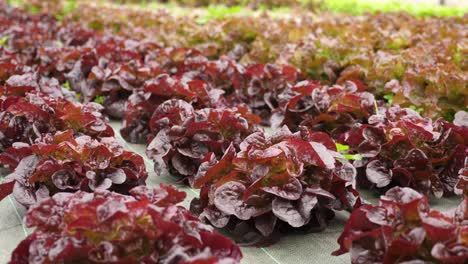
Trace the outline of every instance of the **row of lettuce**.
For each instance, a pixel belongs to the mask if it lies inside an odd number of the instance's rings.
[[[185,47],[198,49],[206,56],[212,59],[218,59],[222,54],[244,64],[266,63],[289,64],[299,69],[309,78],[320,80],[324,84],[342,84],[349,80],[358,80],[365,84],[380,100],[386,97],[395,104],[416,109],[428,117],[434,118],[442,116],[447,120],[452,120],[454,113],[460,110],[466,110],[467,102],[466,72],[467,68],[467,15],[455,17],[417,17],[404,13],[388,13],[366,14],[360,16],[338,15],[312,15],[306,12],[294,11],[295,16],[280,18],[262,14],[255,16],[234,15],[225,17],[213,15],[212,19],[187,13],[183,16],[173,15],[163,10],[155,11],[150,8],[133,7],[83,2],[75,3],[72,9],[61,0],[56,3],[42,2],[36,9],[50,12],[69,23],[75,23],[79,26],[86,26],[102,32],[111,32],[131,39],[148,40],[166,47]]]
[[[165,184],[155,187],[147,187],[145,183],[148,177],[143,158],[135,153],[125,150],[121,142],[114,138],[114,132],[108,124],[101,105],[93,102],[83,103],[78,102],[75,93],[65,89],[66,85],[48,72],[38,60],[38,49],[47,47],[54,42],[80,39],[80,34],[72,30],[61,38],[57,37],[59,25],[48,16],[32,16],[18,10],[1,5],[2,31],[18,42],[21,37],[36,39],[34,45],[22,45],[16,41],[12,46],[0,48],[0,135],[1,147],[0,162],[9,173],[0,185],[0,200],[11,194],[16,201],[28,208],[23,222],[34,230],[12,252],[10,263],[193,263],[239,263],[242,257],[241,249],[229,239],[216,232],[213,227],[203,223],[193,214],[178,204],[185,199],[187,194]]]
[[[444,17],[463,16],[468,9],[465,5],[451,1],[444,4],[417,2],[416,3],[398,0],[385,0],[380,2],[376,2],[371,0],[256,0],[252,1],[242,0],[161,0],[157,1],[137,0],[108,0],[106,1],[100,1],[107,4],[124,5],[132,7],[137,6],[147,8],[167,8],[174,12],[186,14],[193,10],[199,12],[207,18],[222,17],[234,15],[257,14],[261,12],[267,12],[277,15],[284,15],[290,13],[304,12],[322,13],[326,12],[339,14],[358,15],[362,15],[367,13],[390,12],[406,12],[416,16],[433,16]],[[36,12],[37,1],[25,0],[5,0],[8,2],[20,6],[32,3],[31,9]],[[77,5],[78,0],[52,0],[50,2],[65,4],[69,10]]]
[[[0,188],[2,198],[11,193],[18,202],[30,208],[26,217],[26,225],[36,227],[35,231],[19,245],[12,258],[12,263],[72,261],[87,260],[94,262],[141,261],[151,263],[195,263],[240,262],[240,249],[183,208],[175,206],[186,195],[164,184],[154,189],[143,187],[147,175],[142,157],[126,150],[113,138],[114,133],[107,123],[107,117],[123,120],[121,135],[131,143],[147,143],[147,156],[154,161],[156,174],[167,177],[171,174],[200,192],[200,196],[191,202],[191,211],[205,222],[229,232],[239,244],[261,246],[273,243],[289,231],[315,232],[323,230],[338,210],[353,211],[339,242],[341,247],[335,254],[351,251],[352,263],[385,262],[390,263],[418,260],[438,262],[463,263],[468,259],[468,198],[468,135],[467,112],[456,112],[453,122],[423,117],[415,110],[390,105],[369,91],[368,83],[355,79],[338,81],[333,85],[309,79],[300,69],[286,64],[244,64],[229,56],[213,57],[198,49],[175,47],[165,48],[153,41],[92,30],[66,20],[58,21],[48,14],[32,15],[3,5],[1,17],[0,35],[6,36],[0,55],[0,82],[2,95],[0,120],[1,146],[0,162],[11,171]],[[462,204],[448,213],[431,210],[428,204],[428,195],[436,198],[458,195]],[[357,186],[385,194],[377,207],[370,205],[360,197]],[[277,131],[272,134],[265,133],[265,125]]]

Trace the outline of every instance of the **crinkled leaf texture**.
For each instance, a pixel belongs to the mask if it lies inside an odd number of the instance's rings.
[[[135,91],[127,100],[123,121],[123,125],[121,129],[122,136],[128,141],[133,143],[144,142],[149,138],[154,137],[156,133],[154,129],[160,127],[156,124],[159,120],[158,117],[163,113],[170,115],[167,111],[169,106],[165,102],[172,99],[173,102],[180,105],[179,100],[183,101],[196,109],[208,107],[226,107],[222,97],[223,91],[215,88],[205,81],[199,80],[190,74],[179,76],[171,76],[168,74],[161,74],[152,79],[148,79],[144,84],[143,88]]]
[[[147,174],[142,157],[132,152],[125,151],[118,141],[110,137],[104,137],[99,140],[86,136],[75,137],[73,131],[69,130],[64,132],[58,132],[54,135],[46,134],[32,146],[22,146],[28,149],[26,156],[23,152],[7,152],[16,160],[20,160],[15,167],[10,168],[14,171],[6,177],[10,181],[14,182],[13,197],[21,204],[29,206],[58,192],[73,192],[81,190],[90,192],[96,190],[110,190],[125,194],[133,187],[145,184]]]
[[[69,129],[73,130],[75,134],[84,134],[95,138],[115,136],[112,128],[106,123],[106,119],[102,114],[103,107],[95,103],[89,103],[85,105],[73,102],[61,97],[54,97],[40,93],[35,92],[25,93],[25,97],[11,96],[0,96],[0,132],[2,136],[0,139],[0,150],[5,150],[17,142],[32,143],[44,133],[53,133]]]
[[[269,138],[262,132],[253,133],[240,143],[237,153],[233,147],[228,149],[218,162],[214,156],[204,160],[194,178],[193,186],[201,189],[200,198],[192,200],[191,209],[206,221],[219,228],[224,228],[231,232],[239,243],[259,246],[269,244],[277,241],[281,233],[291,229],[298,229],[311,232],[323,230],[334,215],[334,210],[351,210],[362,204],[359,194],[354,188],[356,171],[348,161],[335,151],[336,149],[330,138],[324,133],[317,134],[305,128],[296,133],[292,133],[285,126]],[[322,142],[312,141],[319,138]]]
[[[136,187],[129,191],[130,195],[123,195],[108,191],[100,190],[90,193],[79,191],[75,193],[59,193],[38,203],[30,208],[25,218],[26,226],[36,228],[12,253],[11,263],[73,263],[235,263],[239,263],[242,257],[240,249],[233,242],[217,233],[209,226],[202,223],[187,210],[175,204],[183,200],[186,195],[170,186],[162,185],[153,189],[143,186]]]
[[[379,206],[364,205],[352,212],[351,216],[347,221],[343,232],[339,238],[340,249],[332,253],[336,256],[350,251],[352,263],[367,263],[371,262],[384,263],[419,262],[444,263],[466,263],[468,259],[468,243],[466,238],[468,215],[468,199],[464,198],[462,202],[456,209],[445,212],[441,212],[430,209],[427,197],[410,188],[394,187],[381,196]]]
[[[374,186],[382,190],[387,190],[394,186],[410,187],[426,195],[431,193],[438,197],[462,193],[456,188],[457,182],[462,181],[461,170],[466,168],[468,152],[468,126],[463,123],[462,115],[458,114],[456,122],[452,123],[439,119],[434,121],[428,118],[424,118],[410,108],[390,107],[381,114],[370,116],[367,124],[357,126],[340,135],[337,141],[350,147],[349,153],[357,153],[364,157],[362,161],[354,162],[355,167],[362,167],[359,179],[363,186]]]
[[[279,106],[274,112],[271,119],[271,123],[273,127],[278,127],[286,124],[290,129],[296,130],[301,125],[310,127],[315,131],[321,131],[334,135],[342,133],[357,123],[361,123],[366,122],[369,117],[375,113],[375,107],[376,101],[371,93],[364,91],[364,87],[359,86],[354,82],[348,81],[343,85],[325,86],[321,86],[318,81],[307,80],[297,83],[292,87],[284,91],[278,95]]]
[[[207,108],[195,111],[191,105],[182,100],[173,99],[164,102],[155,110],[153,118],[151,121],[151,129],[155,132],[155,136],[149,144],[146,153],[155,163],[155,171],[159,174],[164,174],[169,171],[172,175],[178,176],[190,183],[197,172],[202,162],[212,156],[219,159],[223,154],[231,146],[237,149],[242,140],[250,134],[258,129],[256,125],[259,121],[257,116],[248,113],[247,109],[243,107],[219,109]]]

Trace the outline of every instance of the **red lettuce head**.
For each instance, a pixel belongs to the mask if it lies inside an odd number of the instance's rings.
[[[467,221],[468,217],[468,199],[465,198],[457,209],[445,213],[430,209],[427,197],[409,188],[394,187],[381,197],[379,206],[364,205],[354,211],[346,223],[345,228],[338,240],[341,248],[332,254],[339,255],[347,252],[351,252],[351,263],[391,263],[414,262],[449,263],[466,263],[468,259]]]
[[[128,196],[106,191],[66,193],[58,193],[30,208],[25,218],[26,226],[36,228],[13,252],[11,262],[20,264],[33,262],[44,263],[72,262],[101,263],[212,263],[239,263],[242,257],[240,249],[228,239],[215,232],[212,227],[202,223],[188,211],[182,207],[175,205],[184,199],[186,194],[166,185],[161,185],[153,189],[142,186],[133,188]]]
[[[424,118],[411,109],[396,107],[390,107],[384,113],[372,116],[368,119],[368,124],[355,127],[344,133],[338,138],[337,142],[350,146],[350,152],[360,154],[366,159],[355,163],[356,167],[362,167],[362,176],[361,180],[377,187],[387,189],[393,186],[408,186],[424,194],[432,193],[437,197],[453,195],[455,186],[459,180],[459,171],[465,167],[466,159],[468,152],[468,126],[458,123],[450,123],[441,119],[434,121],[428,118]]]
[[[192,106],[184,101],[172,99],[162,103],[155,111],[150,126],[155,136],[149,144],[147,148],[147,154],[151,159],[155,161],[155,170],[159,175],[169,171],[173,175],[180,176],[184,179],[191,180],[196,173],[203,160],[208,156],[221,157],[231,144],[238,147],[244,138],[257,129],[256,125],[259,121],[258,117],[248,113],[247,108],[240,107],[229,109],[217,109],[209,108],[198,110],[194,110]]]
[[[109,190],[126,194],[132,188],[139,185],[144,185],[147,177],[143,158],[135,153],[124,150],[122,145],[113,138],[106,137],[99,140],[86,136],[74,137],[71,130],[63,132],[59,132],[54,135],[48,134],[30,146],[23,146],[15,151],[8,151],[12,160],[17,155],[22,157],[14,160],[20,160],[12,173],[6,176],[6,183],[0,185],[1,188],[9,188],[13,193],[14,198],[23,205],[29,206],[58,192],[74,192],[81,190],[90,192],[96,190]],[[13,190],[11,182],[15,182]]]
[[[273,242],[278,238],[278,234],[289,229],[299,229],[307,231],[318,231],[324,229],[334,214],[333,210],[352,209],[361,205],[359,195],[354,188],[356,171],[352,165],[338,153],[332,140],[325,133],[312,133],[304,127],[301,132],[293,134],[284,126],[280,131],[270,137],[265,136],[264,132],[256,132],[247,137],[240,145],[238,153],[232,144],[219,161],[213,156],[207,156],[193,179],[193,186],[201,189],[200,198],[192,201],[192,210],[199,214],[201,218],[219,228],[228,228],[241,243],[259,245]]]
[[[297,130],[298,126],[304,125],[310,127],[312,130],[326,132],[332,135],[346,131],[347,127],[351,127],[358,123],[366,122],[369,117],[375,113],[375,107],[376,101],[371,93],[364,91],[364,87],[360,86],[353,82],[348,81],[342,86],[338,85],[330,86],[321,86],[318,81],[304,81],[298,83],[291,88],[286,90],[278,96],[280,103],[279,107],[274,113],[271,120],[272,125],[278,127],[286,124],[290,129]]]
[[[64,98],[59,97],[55,98],[38,93],[28,93],[25,97],[11,96],[2,97],[0,100],[0,130],[2,137],[0,137],[0,147],[3,151],[16,142],[31,143],[43,133],[52,133],[69,129],[73,130],[76,135],[85,134],[96,138],[113,136],[114,133],[111,127],[105,122],[106,120],[101,113],[103,107],[97,104],[91,103],[84,105],[72,102]]]
[[[37,71],[28,71],[24,73],[19,75],[13,75],[8,78],[5,83],[5,88],[11,91],[13,91],[14,95],[23,96],[28,92],[33,92],[33,91],[47,95],[47,96],[56,98],[59,97],[63,97],[74,102],[75,98],[75,93],[66,89],[62,87],[57,79],[43,76]],[[9,95],[7,94],[1,94],[4,95]]]
[[[245,71],[242,76],[243,80],[237,91],[237,96],[241,102],[244,102],[252,108],[254,113],[262,117],[264,124],[269,124],[268,120],[272,110],[278,108],[278,95],[298,81],[304,78],[301,72],[297,69],[291,66],[286,65],[264,64],[254,64],[245,68]]]
[[[146,142],[150,133],[149,123],[153,115],[158,106],[167,100],[172,99],[181,99],[191,104],[197,109],[208,107],[223,106],[222,95],[224,91],[212,88],[207,82],[190,78],[190,76],[186,77],[170,76],[167,74],[160,74],[155,78],[147,80],[144,85],[142,90],[135,91],[128,99],[126,106],[125,114],[121,131],[123,138],[132,143],[142,142]]]

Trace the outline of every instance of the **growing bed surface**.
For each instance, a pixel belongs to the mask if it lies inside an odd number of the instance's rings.
[[[301,263],[350,263],[349,254],[342,255],[337,257],[331,256],[331,252],[338,248],[336,241],[343,229],[344,224],[349,214],[345,212],[336,212],[336,216],[330,223],[327,229],[319,233],[299,234],[290,234],[281,239],[279,242],[266,248],[245,247],[241,248],[244,256],[242,263],[282,263],[280,264],[290,263],[294,264]],[[10,259],[10,254],[16,247],[21,240],[30,232],[23,224],[21,220],[26,210],[13,199],[9,197],[0,202],[0,263],[7,263]],[[121,126],[120,122],[114,121],[110,123],[116,133],[116,137],[123,143],[127,150],[133,151],[144,157],[149,176],[147,182],[148,186],[154,186],[160,183],[167,183],[175,185],[179,189],[187,192],[187,197],[182,205],[188,208],[190,201],[194,197],[198,196],[198,192],[188,187],[177,183],[174,179],[167,176],[156,176],[153,169],[153,162],[146,157],[145,152],[145,145],[130,144],[123,140],[118,132]],[[432,208],[442,210],[456,207],[459,203],[459,197],[450,198],[431,199]],[[370,202],[374,204],[378,201],[378,197],[360,189],[361,194]]]

